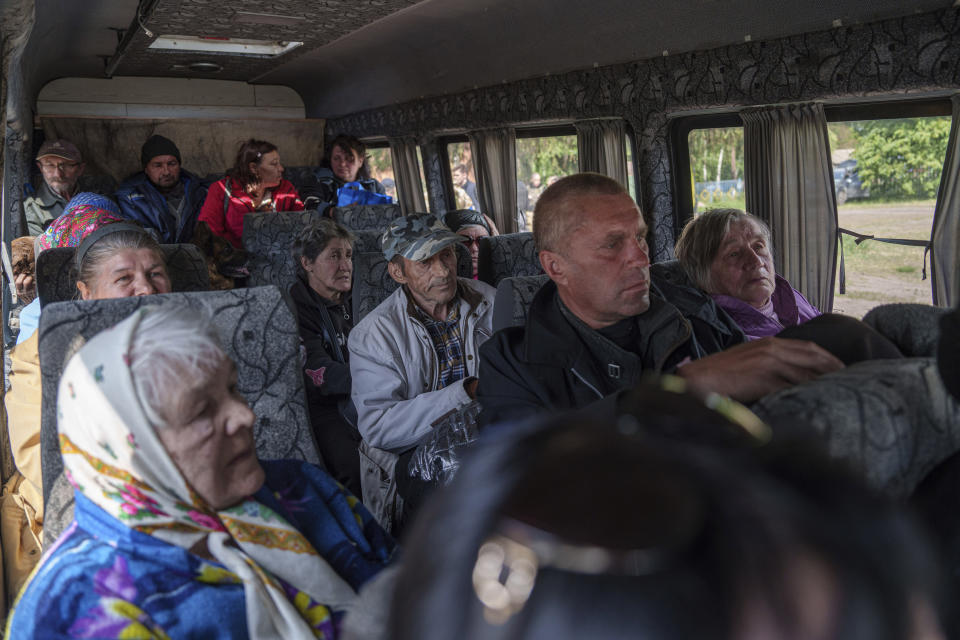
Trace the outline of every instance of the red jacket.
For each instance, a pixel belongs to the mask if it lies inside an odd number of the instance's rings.
[[[255,211],[251,197],[247,195],[240,183],[232,178],[225,178],[210,186],[208,193],[197,220],[206,222],[213,233],[226,239],[235,247],[240,248],[245,214]],[[301,211],[305,208],[299,197],[295,187],[289,181],[282,179],[278,186],[272,188],[273,207],[275,211]],[[224,206],[227,180],[230,180],[230,200],[225,213]]]

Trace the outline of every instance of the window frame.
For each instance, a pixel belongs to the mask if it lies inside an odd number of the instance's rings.
[[[674,238],[678,237],[683,227],[693,216],[692,176],[690,170],[689,133],[697,129],[729,127],[744,127],[739,109],[700,114],[672,117],[668,130],[668,143],[672,173],[671,187],[674,200]],[[928,96],[915,98],[876,101],[824,104],[824,112],[827,122],[841,122],[861,120],[873,120],[952,115],[952,104],[949,96]]]

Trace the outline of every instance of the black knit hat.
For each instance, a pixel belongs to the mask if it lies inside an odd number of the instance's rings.
[[[181,163],[181,157],[180,152],[175,143],[167,138],[160,135],[153,135],[144,143],[141,149],[141,163],[144,167],[155,157],[163,155],[170,155],[175,157]]]

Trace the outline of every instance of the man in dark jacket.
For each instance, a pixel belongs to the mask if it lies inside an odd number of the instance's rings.
[[[160,241],[164,243],[185,243],[192,239],[198,215],[206,197],[208,185],[198,177],[182,168],[180,151],[172,141],[160,135],[154,135],[145,142],[141,151],[141,160],[144,170],[127,179],[119,188],[115,195],[123,215],[157,231]]]
[[[702,310],[688,308],[682,311],[659,295],[658,283],[651,281],[646,225],[636,204],[617,182],[601,175],[584,173],[565,178],[548,188],[537,202],[534,219],[534,234],[542,267],[550,279],[533,299],[526,326],[501,330],[480,349],[482,371],[476,395],[482,406],[481,421],[485,424],[524,417],[541,411],[577,408],[598,402],[597,410],[615,412],[622,392],[633,388],[644,373],[675,372],[700,390],[718,392],[749,403],[764,394],[842,367],[842,362],[810,342],[770,338],[721,349],[740,341],[737,335],[724,336],[716,322],[701,322]],[[676,288],[664,281],[671,291],[670,300],[680,301]]]

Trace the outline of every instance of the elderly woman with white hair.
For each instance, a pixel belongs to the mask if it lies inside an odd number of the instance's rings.
[[[708,294],[741,328],[750,341],[771,336],[809,340],[828,350],[847,364],[876,358],[898,358],[903,356],[892,342],[864,323],[851,317],[831,313],[823,314],[784,278],[774,272],[772,235],[766,224],[756,216],[738,209],[712,209],[694,218],[685,226],[675,247],[675,256],[694,284]]]
[[[237,389],[237,367],[223,351],[205,318],[186,307],[144,307],[116,326],[94,337],[70,360],[62,376],[58,398],[58,425],[67,478],[76,490],[75,519],[39,565],[11,614],[7,637],[186,638],[337,638],[343,615],[355,608],[357,590],[388,562],[394,544],[363,507],[324,472],[303,461],[258,461],[253,438],[254,415]]]

